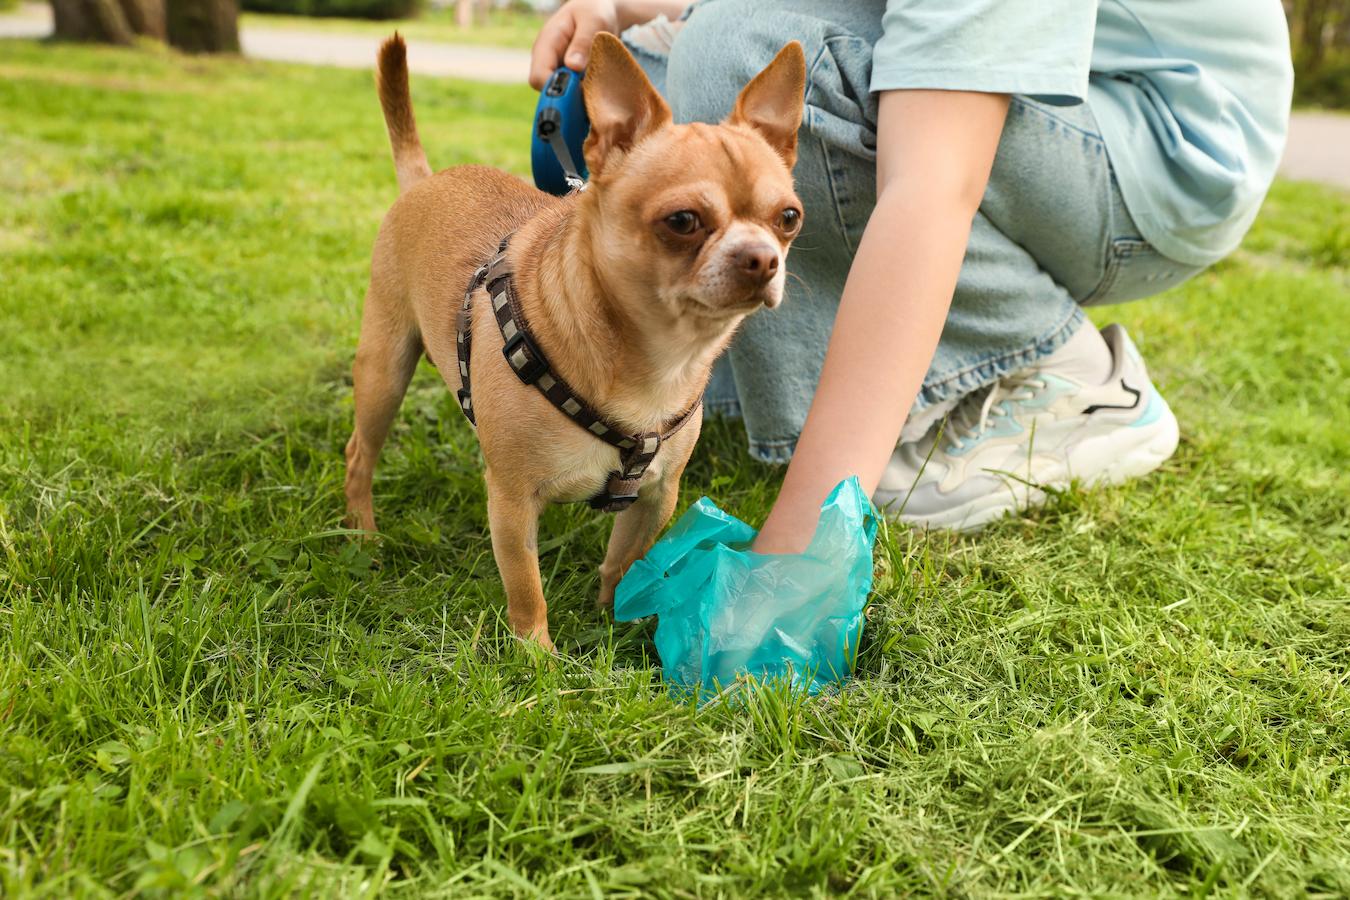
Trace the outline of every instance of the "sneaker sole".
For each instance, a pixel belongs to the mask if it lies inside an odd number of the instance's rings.
[[[1129,426],[1098,437],[1085,440],[1073,447],[1069,466],[1038,483],[1048,487],[1067,488],[1073,479],[1072,469],[1094,472],[1080,481],[1087,486],[1118,484],[1153,472],[1175,453],[1179,440],[1179,428],[1176,418],[1160,396],[1155,395],[1155,401],[1162,405],[1157,418],[1146,426]],[[948,530],[964,533],[977,532],[1001,517],[1043,505],[1048,494],[1042,489],[1009,480],[1009,489],[973,499],[943,512],[920,517],[901,514],[890,518],[911,527]],[[1137,437],[1127,446],[1122,446],[1121,430],[1136,433]]]

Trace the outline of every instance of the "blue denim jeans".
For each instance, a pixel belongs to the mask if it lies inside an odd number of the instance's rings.
[[[880,35],[884,0],[824,3],[807,0],[705,0],[693,7],[664,56],[629,34],[629,46],[671,106],[676,122],[718,122],[729,113],[738,92],[790,39],[802,41],[808,69],[804,116],[794,177],[805,210],[803,228],[788,257],[789,287],[783,306],[750,317],[715,370],[705,402],[710,411],[743,418],[754,457],[775,463],[789,459],[811,403],[848,270],[875,202],[877,98],[869,90],[872,49]],[[968,247],[944,330],[912,412],[970,393],[1053,352],[1085,322],[1082,306],[1147,297],[1186,280],[1200,269],[1165,258],[1141,237],[1123,201],[1092,111],[1086,104],[1064,108],[1014,96],[982,204],[973,221]]]

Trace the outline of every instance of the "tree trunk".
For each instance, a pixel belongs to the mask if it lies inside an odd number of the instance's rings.
[[[239,13],[238,0],[168,0],[168,38],[170,45],[189,53],[237,53],[240,48],[237,22]]]
[[[160,39],[165,37],[165,13],[163,0],[52,0],[56,38],[64,40],[88,41],[126,45],[133,43],[137,35]]]
[[[154,38],[158,40],[164,40],[166,36],[166,19],[165,0],[119,0],[130,27],[136,34]]]
[[[238,0],[166,0],[151,0],[51,0],[54,15],[55,35],[58,39],[130,45],[140,36],[169,41],[173,46],[190,53],[239,52]]]
[[[1303,0],[1303,6],[1300,27],[1304,56],[1305,72],[1315,72],[1320,66],[1325,54],[1326,27],[1330,5],[1328,0]]]

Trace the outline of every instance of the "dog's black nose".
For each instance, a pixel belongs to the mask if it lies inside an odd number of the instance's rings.
[[[736,251],[735,260],[738,271],[747,280],[757,284],[767,283],[776,275],[779,265],[779,255],[776,248],[766,243],[754,243],[743,246]]]

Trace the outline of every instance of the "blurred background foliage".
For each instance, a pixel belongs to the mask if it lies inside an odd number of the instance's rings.
[[[1295,105],[1312,105],[1338,109],[1350,109],[1350,0],[1283,0],[1289,22],[1295,69]]]
[[[253,12],[322,17],[338,17],[380,19],[400,19],[412,17],[420,13],[425,4],[422,0],[242,0],[242,10]]]
[[[542,19],[542,15],[552,11],[560,5],[559,0],[453,0],[242,0],[241,5],[244,11],[318,17],[385,19],[400,19],[420,16],[428,11],[437,18],[452,18],[462,27],[470,27],[505,13]]]

